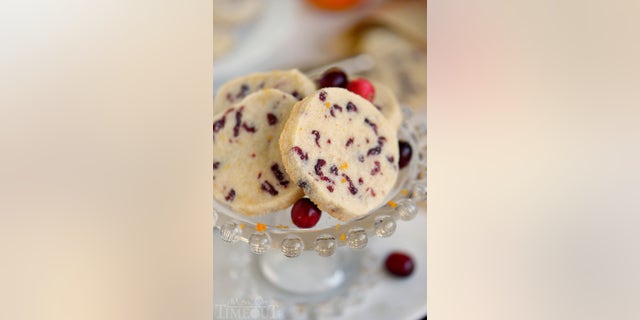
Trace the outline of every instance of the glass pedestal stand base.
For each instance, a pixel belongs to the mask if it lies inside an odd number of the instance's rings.
[[[368,250],[352,251],[340,249],[332,257],[321,257],[311,252],[305,252],[296,259],[286,258],[280,253],[271,251],[257,258],[257,266],[261,276],[267,284],[275,289],[274,295],[280,300],[301,309],[310,315],[317,314],[333,315],[341,313],[344,308],[358,303],[364,295],[362,291],[375,283],[375,274],[378,266],[374,264],[372,255]]]
[[[352,250],[345,248],[338,249],[332,257],[321,257],[313,252],[305,252],[294,259],[285,257],[277,251],[269,251],[262,255],[254,255],[244,250],[237,250],[236,246],[217,242],[215,246],[216,255],[226,256],[228,263],[215,274],[226,277],[215,278],[216,282],[225,282],[224,287],[233,288],[226,296],[232,296],[231,300],[217,301],[214,310],[214,318],[227,319],[239,318],[238,312],[245,312],[248,319],[267,319],[271,320],[296,319],[324,319],[338,316],[363,302],[372,286],[381,279],[379,259],[368,249]]]
[[[257,259],[259,269],[263,277],[275,287],[294,296],[309,300],[313,300],[327,294],[332,293],[352,280],[358,268],[357,254],[349,254],[341,250],[331,257],[322,257],[316,254],[307,252],[295,259],[288,258],[275,251],[268,251]]]

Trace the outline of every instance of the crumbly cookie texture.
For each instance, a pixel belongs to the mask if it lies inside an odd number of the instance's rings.
[[[264,89],[271,88],[278,89],[295,97],[299,100],[314,92],[316,87],[313,81],[296,69],[282,71],[281,70],[261,73],[256,73],[246,76],[234,79],[228,82],[219,89],[214,99],[214,103],[213,108],[214,114],[225,110],[251,93]]]
[[[383,114],[390,124],[394,127],[396,131],[400,129],[402,122],[403,114],[400,106],[397,100],[395,95],[389,87],[382,84],[378,82],[372,82],[375,89],[375,93],[373,101],[374,106]]]
[[[277,89],[265,89],[251,94],[233,106],[216,115],[213,124],[213,196],[233,209],[250,216],[266,214],[286,208],[303,196],[303,192],[289,176],[283,167],[279,145],[279,137],[292,108],[298,99]]]
[[[303,189],[310,199],[321,209],[339,220],[346,221],[360,217],[382,204],[394,185],[398,175],[398,143],[396,130],[375,107],[372,103],[349,91],[341,88],[323,88],[299,102],[294,107],[280,137],[280,147],[283,163],[293,182]]]

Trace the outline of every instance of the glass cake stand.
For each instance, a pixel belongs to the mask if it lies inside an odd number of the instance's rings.
[[[345,308],[362,300],[363,291],[375,282],[378,266],[373,264],[373,258],[366,248],[370,237],[387,238],[396,232],[398,221],[411,221],[418,213],[417,205],[426,204],[427,195],[426,172],[426,124],[413,122],[412,112],[406,106],[403,110],[405,120],[398,133],[398,139],[408,142],[413,147],[410,163],[400,171],[395,185],[383,203],[360,218],[347,222],[339,221],[324,212],[317,225],[309,229],[300,229],[291,222],[290,208],[262,216],[249,217],[236,212],[213,199],[213,219],[215,236],[224,241],[229,249],[227,254],[215,258],[229,260],[235,270],[229,275],[235,278],[236,287],[243,287],[243,294],[261,297],[269,296],[271,304],[253,303],[253,313],[267,319],[312,318],[322,315],[336,315],[342,313]],[[276,314],[264,315],[266,307],[271,307]]]

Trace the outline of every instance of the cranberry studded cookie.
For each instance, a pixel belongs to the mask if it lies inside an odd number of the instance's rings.
[[[303,192],[291,179],[283,166],[278,144],[281,132],[293,106],[298,101],[295,97],[275,89],[266,89],[251,94],[233,106],[215,116],[213,124],[213,196],[219,201],[238,211],[251,216],[273,212],[286,208],[303,196]]]
[[[246,76],[234,79],[221,86],[214,99],[213,110],[214,114],[225,110],[251,93],[264,89],[271,88],[278,89],[295,97],[299,100],[316,91],[313,81],[296,69],[286,71],[275,71],[260,73],[256,73]]]
[[[360,96],[342,88],[332,87],[320,89],[295,105],[280,137],[280,147],[283,163],[293,182],[303,189],[308,196],[319,208],[340,220],[347,221],[361,216],[382,204],[394,185],[398,175],[398,143],[396,130],[374,106],[373,104]]]

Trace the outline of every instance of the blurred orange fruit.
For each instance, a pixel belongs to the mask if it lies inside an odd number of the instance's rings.
[[[320,9],[337,11],[344,10],[351,8],[359,4],[363,0],[306,0],[311,4]]]

